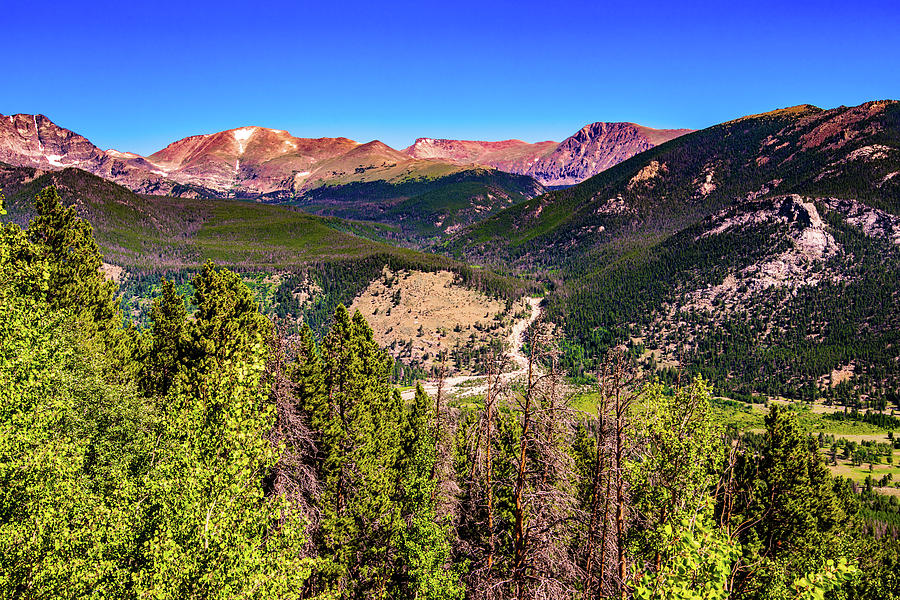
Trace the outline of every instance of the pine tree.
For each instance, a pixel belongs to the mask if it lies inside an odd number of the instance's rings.
[[[142,385],[146,393],[164,395],[168,392],[180,363],[184,361],[188,342],[187,309],[173,282],[163,279],[160,294],[154,301],[151,311],[152,329],[152,339],[144,364]]]
[[[400,510],[403,522],[398,541],[399,550],[396,585],[402,590],[403,597],[436,600],[462,599],[465,591],[459,582],[459,565],[453,566],[448,526],[438,523],[434,503],[434,490],[437,482],[432,478],[436,461],[434,425],[429,418],[433,413],[430,399],[421,386],[417,385],[413,404],[406,406],[400,457],[401,486],[400,495]]]
[[[358,312],[351,318],[342,305],[335,311],[334,322],[322,345],[320,370],[319,355],[312,350],[309,333],[301,347],[299,364],[292,369],[298,392],[298,404],[306,409],[311,423],[320,436],[319,477],[323,488],[320,501],[321,523],[316,535],[320,553],[331,559],[318,574],[320,587],[347,595],[362,593],[384,593],[391,578],[396,549],[392,543],[400,526],[399,512],[396,506],[402,401],[389,384],[391,360],[375,343],[372,331]]]
[[[229,365],[238,365],[249,360],[268,346],[274,333],[272,324],[259,310],[253,294],[235,273],[226,269],[219,269],[209,260],[192,282],[195,291],[192,300],[197,309],[194,320],[189,329],[190,346],[189,351],[191,360],[204,362],[210,369],[223,368]]]
[[[736,598],[775,597],[790,586],[798,573],[814,572],[822,568],[826,561],[847,555],[852,529],[851,509],[835,490],[835,485],[828,471],[815,439],[806,434],[791,413],[773,405],[765,419],[766,433],[761,446],[754,452],[748,448],[740,457],[734,468],[735,477],[727,493],[734,497],[732,510],[729,506],[720,506],[721,517],[731,535],[736,535],[742,546],[743,556],[736,571],[733,592]]]
[[[249,597],[298,597],[313,565],[301,556],[305,538],[303,516],[289,507],[283,497],[269,496],[264,482],[276,464],[281,451],[268,440],[275,421],[275,408],[269,396],[265,372],[271,324],[257,309],[249,290],[234,273],[208,264],[194,280],[197,315],[189,330],[190,353],[180,363],[167,395],[157,401],[156,448],[147,480],[144,521],[151,524],[137,582],[144,594],[155,597],[201,597],[218,598]],[[170,288],[159,314],[174,315],[175,333],[181,312]]]
[[[88,222],[78,217],[74,207],[64,207],[55,187],[51,186],[40,192],[35,199],[36,216],[31,222],[26,233],[33,246],[33,251],[48,265],[46,297],[52,310],[71,310],[86,326],[91,325],[101,331],[119,327],[121,322],[118,312],[115,284],[106,280],[101,272],[102,258]]]

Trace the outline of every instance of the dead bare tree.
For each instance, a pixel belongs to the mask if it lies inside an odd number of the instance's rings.
[[[465,451],[469,465],[469,470],[461,484],[465,489],[464,493],[465,499],[460,508],[460,526],[479,533],[466,540],[459,549],[462,554],[471,557],[472,569],[468,575],[469,588],[484,591],[483,598],[501,597],[496,595],[497,590],[492,586],[495,578],[493,573],[496,551],[495,494],[493,446],[495,442],[497,405],[500,397],[504,395],[505,383],[502,375],[508,360],[506,352],[491,352],[485,371],[484,404],[473,425],[474,434],[468,436]]]
[[[627,478],[625,474],[629,440],[629,416],[632,405],[637,396],[637,373],[630,365],[622,348],[614,348],[609,351],[597,377],[599,397],[596,414],[588,420],[587,427],[592,434],[594,452],[590,472],[590,490],[587,511],[588,529],[585,537],[584,560],[584,588],[586,597],[606,598],[617,593],[623,598],[627,593],[628,563],[626,551],[626,539],[630,516]]]
[[[271,341],[269,357],[267,364],[267,380],[271,384],[270,397],[276,408],[276,418],[270,437],[273,444],[282,448],[282,452],[270,476],[270,489],[272,493],[288,498],[289,504],[306,517],[308,532],[313,532],[318,526],[320,517],[316,501],[321,493],[321,485],[316,472],[315,458],[318,454],[318,444],[314,432],[296,405],[296,387],[288,375],[288,357],[297,355],[296,348],[282,334],[276,321],[276,334]],[[310,554],[315,552],[310,534],[304,551]]]
[[[593,424],[595,451],[591,482],[591,491],[589,509],[590,514],[587,538],[587,554],[585,562],[586,581],[584,587],[586,595],[596,594],[597,597],[603,597],[607,551],[607,539],[609,520],[609,503],[612,478],[608,474],[608,460],[610,454],[608,444],[611,437],[608,430],[608,393],[605,387],[606,378],[602,375],[597,378],[600,390],[596,419]],[[600,583],[595,588],[595,554],[599,565],[599,573],[596,579]],[[598,533],[600,542],[598,547],[597,541]],[[605,491],[603,488],[605,479]]]
[[[597,417],[587,423],[594,441],[593,460],[589,475],[576,462],[570,449],[577,416],[585,414],[570,408],[552,329],[538,323],[530,329],[524,373],[520,381],[509,381],[497,367],[496,356],[487,367],[484,407],[470,418],[464,445],[467,469],[459,474],[461,491],[457,552],[471,561],[472,568],[466,578],[468,597],[482,599],[507,598],[553,600],[578,597],[599,598],[628,594],[626,541],[631,514],[626,465],[629,458],[629,415],[635,396],[635,373],[622,349],[611,352],[598,379],[601,399]],[[589,477],[589,501],[579,500],[576,485],[582,485],[576,471]]]
[[[624,600],[627,596],[626,518],[625,455],[626,433],[630,408],[635,397],[634,386],[634,377],[629,377],[625,361],[625,354],[622,348],[616,348],[612,359],[611,386],[610,392],[613,402],[615,447],[613,472],[615,477],[616,537],[619,595]]]
[[[439,366],[437,370],[437,387],[434,399],[434,432],[436,459],[432,469],[432,478],[435,483],[432,492],[432,498],[438,518],[443,519],[454,516],[457,507],[456,500],[459,490],[453,471],[453,441],[456,424],[451,410],[448,404],[445,391],[447,371],[447,359],[446,352],[440,352],[439,357]]]
[[[519,445],[516,460],[516,478],[513,486],[514,504],[512,581],[516,598],[568,598],[575,594],[579,577],[576,557],[567,541],[574,537],[572,527],[575,522],[576,502],[571,483],[573,467],[571,457],[562,447],[562,442],[567,439],[568,426],[565,417],[568,412],[559,360],[559,352],[552,327],[540,322],[532,326],[525,380],[520,392],[514,396],[513,409],[517,415]]]
[[[553,331],[548,327],[538,325],[532,327],[522,378],[514,380],[504,367],[507,361],[504,355],[493,355],[485,368],[484,405],[472,418],[464,446],[468,469],[460,476],[461,498],[457,550],[471,561],[472,567],[466,578],[469,598],[490,599],[498,598],[560,599],[573,597],[581,580],[573,539],[579,526],[572,476],[573,464],[567,446],[570,431],[566,398]]]

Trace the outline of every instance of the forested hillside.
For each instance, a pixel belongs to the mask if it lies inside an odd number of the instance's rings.
[[[119,309],[116,286],[100,273],[102,258],[89,225],[50,188],[39,193],[28,228],[6,223],[0,233],[0,470],[0,595],[11,598],[606,598],[823,598],[888,598],[900,593],[897,577],[896,504],[878,504],[849,481],[830,477],[816,441],[801,427],[794,411],[772,407],[759,434],[723,429],[709,385],[700,377],[676,387],[640,380],[627,355],[615,350],[603,360],[590,411],[577,410],[571,405],[552,328],[536,325],[529,334],[526,376],[516,382],[502,378],[502,353],[486,361],[487,387],[483,398],[462,404],[418,390],[409,402],[388,384],[392,364],[363,318],[339,305],[321,342],[305,327],[297,341],[286,343],[236,274],[207,261],[192,282],[192,316],[174,284],[166,281],[154,301],[150,330],[136,329]]]
[[[791,194],[846,197],[892,213],[898,212],[900,157],[900,103],[892,100],[827,110],[804,105],[746,117],[682,136],[638,155],[574,187],[549,193],[503,212],[463,232],[448,244],[448,249],[472,256],[511,259],[522,265],[556,265],[596,260],[598,250],[636,240],[645,246],[647,235],[668,235],[723,208],[768,195]]]
[[[288,201],[310,212],[353,219],[371,220],[395,226],[410,240],[418,244],[456,232],[463,227],[477,222],[503,209],[539,195],[546,190],[531,177],[506,173],[493,169],[472,168],[453,174],[430,178],[408,178],[398,182],[376,181],[356,182],[339,185],[326,185],[310,190],[299,197],[288,197],[276,194],[263,199],[279,202]]]
[[[852,370],[850,387],[858,405],[883,407],[896,403],[896,386],[900,376],[896,338],[900,307],[897,286],[900,250],[900,103],[884,101],[825,111],[805,105],[747,117],[683,136],[639,155],[573,188],[552,192],[502,212],[458,234],[443,247],[449,252],[488,265],[510,264],[545,278],[555,289],[548,302],[548,317],[563,325],[568,341],[565,364],[575,374],[590,372],[606,348],[625,341],[642,350],[651,368],[681,367],[711,378],[719,393],[735,396],[767,395],[809,400],[831,395],[830,373]]]

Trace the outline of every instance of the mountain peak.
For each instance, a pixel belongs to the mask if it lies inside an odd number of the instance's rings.
[[[586,125],[561,143],[546,141],[531,144],[517,139],[498,141],[484,141],[419,138],[403,152],[415,158],[444,160],[459,164],[475,164],[488,166],[512,173],[530,175],[545,185],[570,185],[581,181],[640,152],[692,131],[688,129],[654,129],[635,124],[597,121]]]
[[[362,156],[373,156],[397,162],[402,162],[410,160],[409,156],[397,150],[378,140],[374,140],[357,146],[344,155],[347,157]]]

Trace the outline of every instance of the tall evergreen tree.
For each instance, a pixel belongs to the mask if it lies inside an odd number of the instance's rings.
[[[815,439],[805,433],[791,413],[773,406],[765,420],[766,432],[759,449],[747,448],[738,458],[732,484],[723,497],[727,502],[719,506],[720,517],[729,532],[741,543],[743,556],[735,573],[733,592],[735,598],[776,598],[785,593],[799,573],[814,572],[822,568],[826,561],[848,555],[853,530],[852,509],[835,490],[835,483],[827,470]]]
[[[147,393],[165,395],[171,386],[179,365],[184,360],[188,342],[188,334],[187,311],[183,297],[179,294],[173,282],[163,279],[160,294],[154,301],[151,311],[151,318],[153,325],[151,330],[152,340],[145,359],[142,384]]]
[[[79,320],[100,330],[118,328],[121,324],[116,297],[116,285],[105,279],[101,271],[102,259],[99,249],[92,235],[91,224],[78,217],[74,206],[64,206],[55,187],[44,188],[35,198],[36,217],[30,222],[27,232],[34,253],[48,265],[46,297],[52,310],[71,309]]]
[[[194,320],[189,329],[191,359],[205,363],[210,369],[223,368],[228,365],[238,365],[265,351],[274,333],[272,323],[260,312],[253,294],[236,273],[225,269],[218,269],[212,261],[208,261],[192,282],[195,291],[192,300],[197,309]]]
[[[456,598],[461,594],[450,560],[447,529],[436,522],[433,500],[432,467],[436,458],[430,419],[430,402],[421,390],[413,404],[405,408],[399,393],[390,386],[391,360],[376,344],[372,330],[358,312],[351,317],[342,305],[335,312],[333,324],[317,352],[309,329],[301,331],[297,363],[289,370],[296,386],[297,400],[319,438],[318,471],[322,489],[317,508],[321,516],[314,538],[320,556],[328,557],[315,575],[313,587],[346,598],[365,597]]]
[[[462,599],[464,590],[460,583],[459,565],[453,566],[448,525],[437,522],[434,495],[436,483],[433,477],[436,454],[434,425],[431,418],[433,414],[431,401],[421,385],[417,385],[413,403],[406,405],[400,457],[400,513],[403,520],[398,542],[399,552],[395,584],[406,598],[420,598],[430,600]]]

